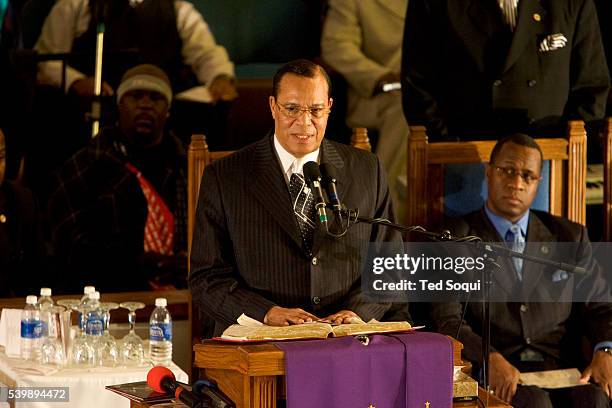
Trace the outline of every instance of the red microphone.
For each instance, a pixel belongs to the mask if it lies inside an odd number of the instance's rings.
[[[147,373],[147,384],[155,391],[161,393],[168,393],[173,394],[175,398],[179,400],[189,407],[194,408],[202,408],[203,402],[190,391],[184,388],[183,385],[177,382],[173,373],[167,368],[163,366],[155,366]]]

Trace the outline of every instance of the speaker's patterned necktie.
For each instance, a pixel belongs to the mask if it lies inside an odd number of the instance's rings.
[[[512,246],[512,250],[518,252],[523,253],[525,246],[525,240],[520,229],[519,225],[513,224],[508,230],[505,237],[506,242],[510,243]],[[519,280],[522,280],[522,272],[523,258],[512,258],[512,261],[516,270]]]
[[[290,179],[289,188],[294,214],[297,220],[304,246],[307,252],[311,255],[313,238],[316,225],[315,220],[315,213],[314,198],[310,189],[306,184],[303,176],[298,173],[293,173]]]
[[[499,4],[502,11],[503,17],[504,15],[504,20],[513,32],[515,28],[517,23],[518,0],[499,0]]]

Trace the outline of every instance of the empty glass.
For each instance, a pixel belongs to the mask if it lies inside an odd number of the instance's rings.
[[[136,311],[145,307],[145,304],[141,302],[133,302],[121,302],[119,307],[127,309],[129,313],[128,317],[130,325],[130,331],[122,340],[122,346],[121,351],[123,362],[127,365],[141,365],[144,360],[144,344],[142,339],[135,333],[136,315]]]
[[[79,331],[73,340],[70,349],[70,363],[79,366],[90,366],[94,364],[95,355],[90,340],[89,342],[85,332],[87,315],[88,311],[85,307],[81,309],[80,304],[74,309],[80,311],[80,318]]]
[[[103,315],[104,328],[102,336],[99,340],[100,344],[100,351],[101,365],[112,367],[118,365],[120,358],[120,351],[116,340],[110,333],[109,326],[110,328],[110,311],[119,308],[119,304],[112,302],[100,302],[99,308]]]
[[[46,330],[45,336],[42,342],[41,349],[41,363],[46,364],[63,365],[65,362],[65,354],[62,330],[62,314],[65,309],[63,306],[54,306],[44,312],[45,316],[42,318],[45,322]]]
[[[63,315],[65,333],[62,333],[64,346],[64,350],[68,359],[71,355],[72,340],[71,336],[72,316],[72,311],[76,311],[79,306],[81,301],[78,299],[61,299],[56,302],[59,305],[64,306],[66,310]]]

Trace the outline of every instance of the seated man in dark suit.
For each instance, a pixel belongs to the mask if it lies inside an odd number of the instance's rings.
[[[117,127],[105,129],[85,147],[65,163],[56,176],[49,204],[49,214],[56,254],[60,263],[67,271],[68,290],[74,291],[85,283],[93,284],[102,291],[137,290],[156,288],[161,284],[186,285],[186,153],[180,141],[164,129],[172,99],[172,93],[168,77],[159,67],[144,63],[125,72],[117,91],[119,118]]]
[[[365,300],[360,288],[363,245],[369,242],[399,239],[390,229],[363,224],[353,225],[342,238],[333,238],[325,234],[325,228],[315,220],[312,192],[305,185],[302,168],[306,162],[315,161],[333,167],[337,173],[339,195],[348,208],[358,208],[363,216],[394,219],[384,170],[378,159],[373,154],[323,139],[332,102],[329,78],[320,66],[305,60],[298,60],[286,64],[276,72],[273,82],[273,93],[268,102],[275,124],[274,133],[226,158],[212,163],[205,171],[200,191],[191,257],[191,271],[189,282],[194,300],[201,310],[216,320],[215,333],[219,333],[244,313],[264,323],[277,326],[302,323],[323,318],[335,322],[348,322],[357,316],[365,320],[373,318],[381,319],[391,305],[371,302]]]
[[[486,171],[488,195],[484,208],[463,218],[455,223],[451,222],[446,226],[457,236],[476,235],[488,242],[505,241],[522,248],[528,254],[586,267],[588,273],[582,276],[567,274],[527,261],[517,262],[506,259],[499,260],[502,267],[493,278],[494,284],[515,289],[530,295],[522,302],[503,302],[491,303],[491,337],[492,347],[489,362],[490,383],[495,393],[515,407],[559,407],[571,401],[573,407],[607,407],[612,384],[612,305],[597,300],[609,299],[609,288],[602,276],[602,270],[592,258],[592,252],[585,227],[547,213],[529,209],[535,197],[541,176],[542,156],[541,149],[531,137],[521,134],[514,134],[499,141],[493,150]],[[466,317],[462,325],[462,305],[458,303],[434,304],[432,314],[438,330],[445,334],[456,336],[460,325],[459,340],[464,343],[464,357],[480,365],[481,359],[482,305],[476,302],[468,305]],[[592,360],[582,373],[582,382],[593,381],[585,386],[549,390],[519,385],[520,372],[580,366],[580,340],[584,333],[591,342],[594,350]],[[588,282],[587,303],[578,303],[575,297],[565,303],[552,301],[552,286],[575,288],[583,283]],[[571,253],[564,253],[550,242],[574,242],[579,249]],[[548,293],[551,298],[548,302],[528,301],[536,297],[535,292]]]

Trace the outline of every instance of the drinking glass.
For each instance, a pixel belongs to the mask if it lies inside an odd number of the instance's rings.
[[[109,326],[110,328],[110,311],[119,308],[119,304],[112,302],[100,302],[99,308],[103,315],[103,320],[104,324],[102,337],[99,339],[100,345],[100,356],[102,365],[112,367],[116,366],[119,362],[120,353],[118,344],[115,338],[110,333]]]
[[[46,327],[46,332],[41,345],[41,364],[48,364],[61,365],[65,363],[65,358],[64,345],[62,339],[62,315],[65,310],[64,306],[54,306],[45,311],[44,319]]]
[[[130,331],[122,340],[122,347],[121,351],[123,362],[127,365],[141,365],[144,360],[144,344],[142,339],[135,333],[136,317],[136,311],[145,307],[145,304],[141,302],[135,302],[131,301],[129,302],[124,302],[120,303],[120,307],[128,310],[129,312],[128,317],[130,325]]]
[[[87,315],[88,311],[86,308],[80,308],[80,301],[74,310],[80,312],[79,332],[72,341],[70,349],[70,362],[75,365],[80,366],[90,366],[94,364],[95,354],[90,341],[89,341],[85,332]]]

